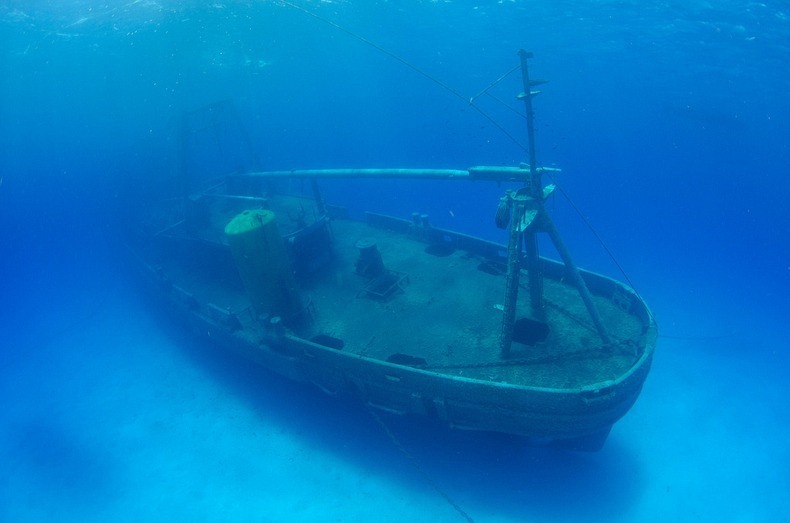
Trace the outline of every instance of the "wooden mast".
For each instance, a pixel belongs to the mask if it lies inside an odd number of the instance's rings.
[[[588,288],[544,205],[545,200],[553,190],[554,186],[543,187],[541,176],[543,169],[538,168],[535,147],[534,113],[531,99],[541,92],[531,89],[545,82],[530,79],[527,60],[533,55],[523,49],[518,52],[521,64],[523,91],[517,97],[525,103],[528,137],[529,173],[523,188],[515,192],[508,192],[505,199],[512,208],[513,216],[510,224],[503,318],[500,339],[500,355],[504,359],[509,357],[513,339],[513,330],[516,314],[520,273],[521,245],[523,240],[526,253],[528,269],[531,313],[538,320],[545,321],[545,310],[543,304],[542,272],[537,246],[537,232],[544,232],[548,234],[564,263],[572,284],[576,287],[605,347],[612,343],[593,301]]]

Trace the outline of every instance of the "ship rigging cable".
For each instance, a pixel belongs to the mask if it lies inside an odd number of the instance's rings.
[[[436,84],[468,104],[492,124],[522,150],[527,151],[526,147],[521,143],[495,120],[473,102],[476,97],[468,98],[458,91],[427,72],[392,52],[361,35],[350,30],[312,11],[292,3],[286,0],[280,0],[280,3],[292,8],[300,11],[356,39],[394,59]],[[496,82],[477,95],[482,94],[496,83]],[[502,76],[497,82],[507,76],[511,71]]]
[[[523,151],[527,152],[529,150],[492,117],[475,104],[475,100],[486,93],[495,100],[515,112],[514,108],[487,92],[512,73],[519,69],[520,65],[506,72],[478,93],[468,98],[454,88],[417,66],[369,39],[313,11],[286,0],[278,0],[281,4],[299,11],[320,21],[358,40],[397,61],[416,72],[468,104]],[[559,191],[566,199],[585,225],[590,231],[618,269],[639,299],[642,298],[627,273],[593,226],[569,196],[557,182],[552,174],[547,172],[552,182]],[[518,113],[520,117],[525,118],[522,114]]]
[[[469,523],[474,523],[474,520],[436,483],[428,473],[420,464],[414,455],[409,452],[376,412],[372,406],[368,405],[368,411],[396,448],[410,461],[415,468],[439,495],[447,501],[452,507],[457,512]]]

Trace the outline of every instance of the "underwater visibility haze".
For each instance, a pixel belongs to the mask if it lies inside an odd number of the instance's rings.
[[[5,521],[632,521],[782,521],[790,519],[790,411],[790,167],[790,7],[783,1],[467,0],[76,1],[6,0],[0,7],[0,466],[0,520]],[[654,314],[659,334],[651,371],[634,406],[614,425],[603,448],[592,454],[531,444],[517,436],[452,430],[417,417],[383,414],[248,363],[173,323],[144,293],[127,246],[131,220],[144,204],[173,189],[184,170],[204,179],[232,173],[340,168],[466,169],[476,165],[515,167],[529,160],[517,50],[531,51],[531,77],[548,80],[534,97],[536,156],[558,188],[545,205],[578,265],[632,285]],[[508,233],[493,226],[504,187],[489,181],[367,180],[322,185],[324,199],[355,214],[367,209],[409,220],[414,212],[428,214],[432,225],[507,245]],[[540,239],[541,254],[559,258],[550,242]],[[306,191],[310,182],[293,178],[288,189]],[[222,122],[198,119],[207,105]],[[461,327],[470,337],[482,336],[469,321]],[[184,123],[197,131],[185,142]]]

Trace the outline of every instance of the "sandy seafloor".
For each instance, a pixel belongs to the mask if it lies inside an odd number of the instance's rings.
[[[413,460],[397,447],[363,407],[332,398],[310,387],[292,383],[230,356],[220,355],[160,317],[113,260],[88,260],[96,252],[73,258],[69,283],[45,275],[29,284],[33,298],[20,303],[14,314],[23,331],[9,337],[17,356],[5,356],[0,394],[4,411],[0,447],[0,521],[465,521],[452,502],[477,522],[558,521],[782,521],[790,517],[788,461],[787,365],[781,354],[787,328],[765,316],[745,317],[734,301],[730,310],[716,296],[657,295],[652,303],[669,331],[696,325],[695,335],[728,326],[725,335],[707,339],[661,338],[652,373],[636,406],[613,430],[603,451],[589,454],[530,448],[509,437],[452,432],[413,420],[383,418]]]

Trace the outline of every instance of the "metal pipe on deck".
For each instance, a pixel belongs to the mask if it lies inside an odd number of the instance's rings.
[[[336,169],[289,170],[241,173],[240,176],[268,178],[313,178],[317,179],[330,178],[375,178],[388,179],[392,178],[409,179],[472,179],[468,170],[434,169],[368,168],[338,168]]]
[[[271,179],[286,178],[343,179],[389,179],[394,178],[420,180],[486,180],[500,182],[526,182],[532,170],[521,167],[493,166],[474,166],[464,170],[457,169],[403,168],[349,168],[265,171],[234,174],[234,176]],[[557,168],[539,167],[534,170],[537,174],[545,172],[559,172]]]

